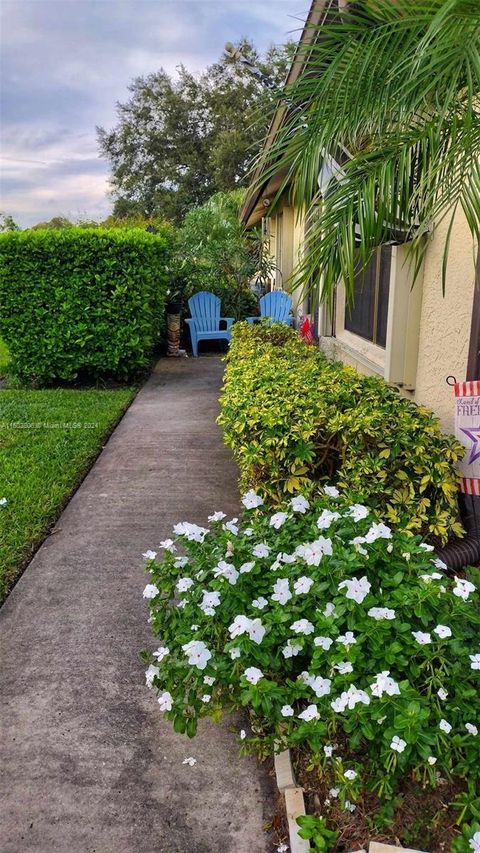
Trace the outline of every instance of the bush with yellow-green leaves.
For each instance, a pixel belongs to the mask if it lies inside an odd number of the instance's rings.
[[[363,376],[351,367],[330,361],[316,348],[306,345],[293,330],[282,324],[238,324],[234,328],[221,400],[220,422],[227,443],[240,467],[240,488],[255,488],[274,505],[295,493],[316,493],[324,482],[334,482],[349,493],[353,500],[361,500],[381,510],[384,519],[413,533],[431,534],[444,541],[449,535],[462,533],[457,506],[458,478],[456,464],[463,454],[463,449],[453,436],[443,434],[435,417],[429,410],[406,399],[380,378]]]

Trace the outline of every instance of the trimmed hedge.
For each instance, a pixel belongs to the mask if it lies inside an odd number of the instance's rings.
[[[140,229],[71,228],[67,229],[28,231],[0,235],[0,333],[8,346],[12,358],[11,371],[23,380],[47,383],[57,380],[71,381],[80,378],[110,377],[125,380],[148,366],[150,355],[162,332],[168,276],[166,271],[172,240],[169,229],[154,235]]]
[[[454,437],[443,434],[434,415],[427,409],[401,397],[396,390],[379,378],[362,376],[355,369],[328,360],[316,348],[307,346],[294,331],[282,325],[238,324],[234,327],[223,390],[219,422],[223,428],[226,444],[232,449],[241,473],[240,485],[244,489],[254,487],[276,505],[288,494],[316,492],[322,483],[335,483],[357,499],[379,509],[386,520],[413,532],[438,536],[444,541],[451,534],[462,534],[457,505],[458,477],[455,464],[463,455],[463,450]]]

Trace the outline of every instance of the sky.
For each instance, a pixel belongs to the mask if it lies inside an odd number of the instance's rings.
[[[111,211],[108,162],[99,157],[95,126],[111,127],[115,124],[115,103],[128,99],[128,84],[134,78],[163,68],[173,75],[181,62],[191,71],[199,72],[221,55],[224,43],[248,36],[260,50],[298,36],[309,5],[308,0],[1,0],[1,120],[0,153],[1,177],[0,212],[11,215],[22,228],[61,214],[71,218],[103,219]]]

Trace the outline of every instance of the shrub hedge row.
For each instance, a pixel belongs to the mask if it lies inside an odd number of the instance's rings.
[[[48,383],[54,380],[72,380],[85,377],[109,377],[127,379],[148,365],[149,357],[162,332],[168,276],[166,270],[170,253],[171,234],[168,228],[153,235],[142,229],[72,228],[58,230],[42,230],[7,233],[0,236],[0,334],[8,345],[12,360],[11,370],[24,380]]]
[[[293,330],[281,325],[257,325],[237,324],[234,329],[224,384],[219,422],[223,428],[226,443],[232,450],[241,471],[241,488],[253,487],[274,503],[280,503],[287,494],[315,492],[322,483],[335,483],[359,500],[379,509],[386,520],[416,533],[432,534],[444,540],[453,533],[462,534],[457,505],[458,476],[454,465],[464,452],[454,437],[441,433],[437,420],[429,410],[403,398],[380,378],[362,376],[353,368],[328,361],[321,352],[301,341]]]

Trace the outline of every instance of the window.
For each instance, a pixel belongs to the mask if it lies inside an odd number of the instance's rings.
[[[345,305],[345,317],[344,328],[350,332],[370,341],[380,347],[385,348],[386,344],[390,281],[391,259],[391,246],[384,245],[378,248],[366,268],[359,272],[355,278],[354,302],[352,306]]]

